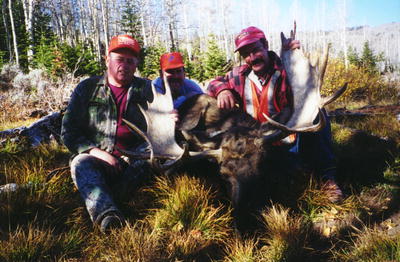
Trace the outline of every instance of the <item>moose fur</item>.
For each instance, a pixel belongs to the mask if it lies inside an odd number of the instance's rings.
[[[276,149],[270,145],[272,143],[263,139],[263,133],[271,128],[269,125],[262,125],[251,116],[237,107],[231,110],[219,109],[215,98],[204,94],[192,97],[186,101],[179,109],[180,124],[176,127],[184,133],[185,140],[189,145],[189,149],[197,151],[221,148],[222,150],[219,164],[220,166],[220,176],[226,183],[228,193],[232,203],[235,221],[237,229],[242,229],[249,218],[249,212],[261,203],[265,203],[266,195],[268,192],[267,185],[269,170],[268,171],[269,156],[276,156],[271,151]]]

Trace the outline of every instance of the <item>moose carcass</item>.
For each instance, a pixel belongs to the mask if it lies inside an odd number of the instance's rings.
[[[248,203],[252,201],[250,197],[258,185],[258,181],[267,174],[264,163],[274,142],[281,139],[291,133],[306,132],[315,132],[324,127],[325,119],[321,111],[322,107],[333,101],[345,90],[346,85],[329,98],[321,98],[320,90],[327,63],[328,51],[324,51],[324,56],[311,62],[300,49],[294,50],[283,50],[281,56],[291,84],[294,98],[293,107],[293,112],[286,123],[280,123],[268,118],[268,123],[260,124],[249,115],[238,109],[228,110],[218,109],[216,100],[206,95],[201,95],[190,98],[181,107],[179,111],[181,121],[178,129],[182,130],[186,139],[197,153],[189,151],[187,147],[182,148],[178,146],[174,139],[175,124],[168,115],[173,109],[169,88],[167,85],[165,95],[158,94],[153,87],[154,102],[149,104],[148,109],[142,111],[146,118],[148,128],[145,134],[130,124],[137,132],[142,134],[151,147],[149,157],[156,159],[165,158],[174,159],[162,168],[169,168],[185,156],[193,156],[198,155],[215,157],[219,162],[221,176],[229,183],[230,195],[236,221],[240,223],[241,218],[246,216]],[[160,168],[157,160],[153,160],[156,166]],[[282,33],[282,41],[287,41]],[[317,118],[318,122],[313,124]]]

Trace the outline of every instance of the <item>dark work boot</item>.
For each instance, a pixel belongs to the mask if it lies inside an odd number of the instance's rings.
[[[100,231],[106,234],[109,234],[113,229],[122,228],[125,224],[125,219],[121,217],[121,216],[114,212],[110,212],[110,213],[105,214],[104,218],[101,220],[100,227]]]

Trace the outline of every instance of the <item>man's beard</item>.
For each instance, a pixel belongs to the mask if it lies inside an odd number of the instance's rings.
[[[180,88],[181,88],[183,84],[183,80],[181,79],[168,79],[168,83],[170,87],[172,95],[175,99],[179,94]]]

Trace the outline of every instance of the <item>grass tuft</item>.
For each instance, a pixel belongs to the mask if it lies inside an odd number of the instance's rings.
[[[234,239],[229,241],[225,247],[225,253],[226,255],[223,260],[225,262],[249,262],[256,261],[259,259],[257,250],[258,240],[252,239],[242,239],[236,236]]]
[[[381,231],[375,228],[365,228],[354,235],[354,239],[350,244],[349,242],[349,247],[345,249],[341,249],[340,251],[335,251],[334,254],[336,261],[368,262],[387,261],[400,261],[400,234],[392,236],[388,235],[387,232]]]
[[[267,245],[262,248],[261,256],[263,261],[294,261],[303,257],[304,257],[311,227],[309,222],[302,217],[293,213],[279,205],[271,205],[273,206],[262,213],[262,217],[266,233],[262,239]]]
[[[72,230],[68,232],[57,235],[54,231],[54,229],[48,228],[40,228],[31,223],[26,227],[19,227],[14,231],[9,233],[6,240],[0,241],[0,260],[9,261],[22,261],[26,262],[31,261],[57,261],[58,259],[79,256],[85,239],[84,235],[79,231]]]
[[[164,176],[157,179],[156,185],[153,190],[158,199],[160,205],[160,209],[155,209],[149,220],[155,231],[159,234],[164,235],[166,240],[167,248],[172,256],[185,256],[196,253],[207,247],[223,242],[230,232],[230,228],[231,218],[228,212],[224,212],[223,207],[219,204],[214,205],[212,202],[214,195],[209,189],[206,189],[199,179],[193,178],[183,175],[172,180]]]
[[[391,163],[387,163],[387,168],[384,172],[384,177],[387,181],[392,182],[400,182],[400,155],[396,157],[394,157],[394,161]]]
[[[343,229],[347,228],[357,221],[359,215],[360,203],[355,195],[351,195],[339,203],[332,203],[329,199],[329,195],[321,187],[321,183],[312,178],[311,178],[308,186],[301,197],[298,200],[298,206],[303,215],[306,218],[313,223],[313,227],[321,234],[325,237],[330,237],[341,232]]]
[[[151,232],[149,225],[139,221],[134,224],[128,224],[122,229],[112,231],[110,235],[106,236],[102,234],[96,235],[91,239],[91,243],[85,251],[88,261],[110,261],[114,262],[137,261],[145,262],[150,261],[167,261],[165,251],[161,245],[161,240],[157,234]]]

